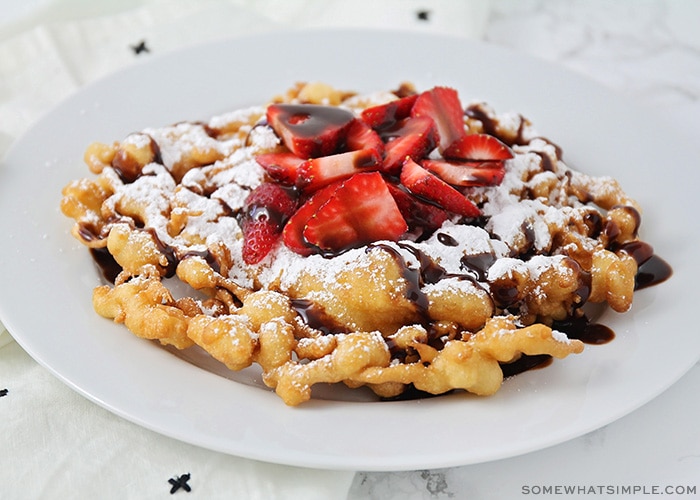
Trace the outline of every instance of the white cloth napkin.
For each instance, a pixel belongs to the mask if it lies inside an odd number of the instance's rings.
[[[181,0],[35,0],[18,14],[10,9],[3,19],[3,4],[0,0],[0,159],[20,135],[54,105],[89,82],[144,58],[194,43],[273,30],[277,28],[350,27],[409,29],[480,38],[488,10],[488,0],[202,0],[194,3]],[[73,392],[30,358],[0,326],[0,498],[164,498],[180,477],[182,484],[173,494],[181,494],[189,487],[188,498],[295,499],[345,499],[355,473],[324,471],[266,464],[213,452],[158,435],[117,417]]]

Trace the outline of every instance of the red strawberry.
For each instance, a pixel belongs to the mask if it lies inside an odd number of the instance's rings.
[[[347,129],[355,116],[350,111],[337,107],[307,104],[271,104],[267,109],[267,121],[289,150],[299,157],[304,159],[327,155],[335,153],[344,140]]]
[[[261,165],[273,180],[286,185],[294,185],[298,176],[297,169],[305,160],[296,156],[292,153],[267,153],[256,156],[257,163]]]
[[[384,144],[379,134],[363,121],[359,119],[354,119],[347,130],[346,143],[346,149],[351,151],[363,149],[374,149],[380,157],[384,155]]]
[[[407,192],[399,186],[393,184],[387,183],[388,188],[394,199],[400,211],[410,228],[431,231],[438,229],[448,218],[448,213],[443,209],[435,205],[423,202],[418,199]]]
[[[480,213],[479,209],[461,193],[422,167],[417,163],[411,159],[407,159],[403,166],[400,177],[401,182],[412,194],[434,203],[451,212],[468,217],[477,217]]]
[[[452,144],[466,134],[464,122],[464,112],[456,90],[446,87],[434,87],[433,89],[420,93],[411,111],[411,116],[416,117],[426,116],[432,118],[436,125],[439,139],[438,144],[438,149],[442,152]]]
[[[513,154],[508,147],[495,137],[487,134],[468,134],[456,140],[443,151],[443,156],[448,159],[456,159],[476,161],[492,161],[505,160],[513,158]]]
[[[271,250],[279,237],[279,233],[273,224],[262,222],[254,222],[244,226],[244,237],[242,253],[244,262],[248,264],[255,264],[261,261]]]
[[[433,120],[427,117],[420,117],[416,118],[408,118],[397,123],[395,127],[382,132],[382,136],[386,141],[383,171],[393,175],[397,174],[407,157],[418,161],[426,156],[434,149],[437,139],[436,129]]]
[[[382,158],[374,149],[363,149],[315,158],[305,162],[298,167],[297,174],[296,186],[306,192],[312,192],[335,181],[347,178],[359,172],[376,170],[381,166]]]
[[[288,218],[293,214],[297,204],[297,199],[291,190],[274,183],[263,183],[253,190],[248,196],[244,204],[241,220],[241,228],[243,232],[243,248],[242,253],[244,261],[249,264],[259,263],[269,252],[277,241]]]
[[[465,162],[458,162],[442,160],[426,159],[420,163],[424,168],[433,173],[449,184],[460,186],[488,186],[497,185],[501,183],[505,174],[505,170],[503,161]]]
[[[303,233],[307,223],[320,207],[330,199],[340,184],[340,182],[336,182],[325,187],[314,193],[289,219],[283,230],[283,240],[285,245],[291,250],[301,255],[307,256],[313,254],[317,249],[304,239]]]
[[[387,103],[368,108],[362,111],[361,116],[362,120],[374,129],[383,129],[393,127],[399,121],[409,116],[412,108],[419,94],[414,94],[391,101]]]
[[[314,215],[309,219],[303,232],[304,239],[324,251],[338,252],[350,248],[361,246],[379,240],[396,240],[407,231],[408,227],[396,204],[380,172],[370,172],[357,174],[342,182],[327,202],[320,206]]]

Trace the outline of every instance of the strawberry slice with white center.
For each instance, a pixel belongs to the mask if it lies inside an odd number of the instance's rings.
[[[399,122],[392,128],[382,131],[381,135],[386,141],[383,171],[392,175],[398,174],[406,158],[409,157],[417,161],[427,156],[435,147],[437,139],[437,134],[433,120],[428,117],[406,118]]]
[[[350,111],[337,107],[308,104],[270,104],[267,109],[266,117],[268,123],[290,151],[300,158],[308,159],[335,153],[343,143],[347,129],[355,118]]]
[[[379,130],[393,127],[398,122],[410,116],[411,110],[419,94],[414,94],[408,96],[387,102],[387,103],[367,108],[361,112],[361,119],[372,128]]]
[[[464,120],[464,112],[457,91],[448,87],[436,87],[419,95],[411,111],[411,117],[429,117],[434,121],[437,128],[438,138],[438,148],[441,153],[453,143],[466,135]]]
[[[443,160],[431,159],[427,159],[420,162],[424,168],[433,173],[449,184],[459,186],[490,186],[499,185],[502,181],[505,174],[505,170],[503,161],[486,161],[466,162],[462,161],[458,162]]]
[[[495,137],[487,134],[478,133],[480,134],[468,134],[458,139],[451,144],[443,152],[443,158],[476,161],[501,161],[513,158],[513,153],[507,146]]]
[[[291,216],[283,229],[282,236],[284,244],[295,253],[305,256],[315,253],[318,249],[305,240],[303,233],[307,223],[320,207],[330,199],[339,186],[341,182],[336,182],[325,187],[317,191],[301,205],[295,213]]]
[[[325,187],[317,191],[302,204],[294,214],[292,214],[287,223],[283,229],[282,236],[284,244],[291,250],[300,255],[307,256],[317,252],[317,248],[306,240],[303,235],[307,222],[311,219],[318,209],[330,199],[339,186],[341,182],[336,182]]]
[[[256,156],[256,161],[268,174],[272,179],[282,184],[293,186],[298,176],[298,167],[306,161],[292,153],[284,152],[282,153],[267,153]]]
[[[317,247],[323,252],[337,252],[357,247],[381,240],[390,240],[395,241],[409,229],[380,172],[357,174],[341,182],[328,201],[320,206],[313,216],[309,219],[303,232],[304,239]]]
[[[270,223],[257,221],[245,225],[244,230],[244,238],[242,252],[243,259],[245,263],[250,265],[259,263],[271,250],[278,239],[280,234],[275,225]]]
[[[414,195],[430,202],[434,203],[448,211],[467,217],[476,217],[480,215],[480,210],[468,199],[461,193],[411,159],[407,159],[402,168],[400,178],[402,184]]]
[[[297,205],[297,199],[295,194],[292,190],[275,183],[267,182],[256,187],[248,196],[244,204],[241,220],[241,227],[243,234],[243,247],[242,252],[243,260],[248,264],[255,264],[261,261],[270,251],[278,240],[288,219],[295,212]]]
[[[384,155],[384,144],[379,134],[361,119],[354,119],[350,125],[347,131],[346,139],[345,143],[346,149],[352,151],[364,149],[374,149],[380,157]]]
[[[376,170],[382,166],[382,159],[375,149],[362,149],[355,151],[350,151],[311,159],[301,164],[297,170],[296,186],[306,193],[312,192],[333,182],[344,179],[361,172]]]

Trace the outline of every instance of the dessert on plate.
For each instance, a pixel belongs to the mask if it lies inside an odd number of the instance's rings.
[[[496,113],[486,102],[464,101],[455,89],[439,86],[423,91],[406,82],[395,90],[362,94],[315,82],[298,84],[268,102],[209,118],[142,130],[111,144],[92,143],[84,156],[92,176],[70,182],[64,189],[61,210],[74,221],[71,233],[90,250],[108,282],[94,290],[93,305],[98,314],[123,324],[138,336],[183,350],[197,345],[233,371],[259,364],[263,380],[290,406],[310,400],[315,383],[342,383],[352,388],[366,387],[388,399],[463,390],[482,396],[496,393],[507,376],[583,351],[585,342],[600,342],[612,333],[593,321],[585,308],[594,303],[622,313],[630,308],[636,289],[669,276],[670,270],[638,236],[642,210],[612,177],[593,177],[566,166],[559,146],[539,135],[528,120],[516,113]]]

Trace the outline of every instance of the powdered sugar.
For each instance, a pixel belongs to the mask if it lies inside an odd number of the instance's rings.
[[[566,334],[557,330],[552,330],[551,333],[552,338],[558,342],[566,344],[571,344],[572,341],[570,340]]]
[[[238,125],[248,126],[252,120],[265,115],[265,107],[257,105],[229,111],[211,117],[208,122],[208,126],[213,129],[222,130],[228,129]]]
[[[185,154],[193,149],[197,149],[201,151],[213,148],[217,150],[220,146],[215,140],[207,135],[203,127],[197,124],[184,122],[171,127],[161,128],[151,128],[144,130],[158,145],[163,163],[168,169],[172,170],[175,165],[180,162]]]
[[[151,139],[147,134],[141,133],[134,133],[127,136],[123,141],[124,144],[128,144],[133,146],[138,149],[142,149],[150,147],[150,143]]]
[[[463,272],[463,265],[462,261],[464,257],[488,254],[498,258],[508,255],[509,250],[503,241],[495,239],[484,229],[477,226],[458,224],[448,221],[426,241],[422,243],[412,243],[411,245],[423,252],[449,273],[458,274]],[[445,245],[439,241],[447,235],[457,244],[453,246]]]
[[[496,281],[502,278],[513,278],[515,273],[519,273],[529,277],[532,282],[537,282],[543,273],[555,267],[565,274],[573,272],[562,263],[567,257],[560,255],[537,255],[526,261],[516,258],[503,258],[498,260],[489,268],[487,277],[490,282]]]
[[[454,277],[443,279],[438,282],[425,285],[422,289],[424,293],[438,295],[444,292],[456,291],[465,296],[470,296],[475,294],[482,293],[480,288],[471,280]]]
[[[280,140],[270,128],[257,127],[251,130],[248,136],[250,143],[257,149],[271,149],[280,144]]]
[[[551,234],[549,224],[559,224],[564,221],[556,208],[547,206],[536,200],[524,200],[517,204],[504,206],[498,213],[493,215],[486,226],[489,231],[498,237],[509,247],[515,249],[525,248],[528,244],[533,244],[536,250],[542,251],[549,247],[551,240]]]

